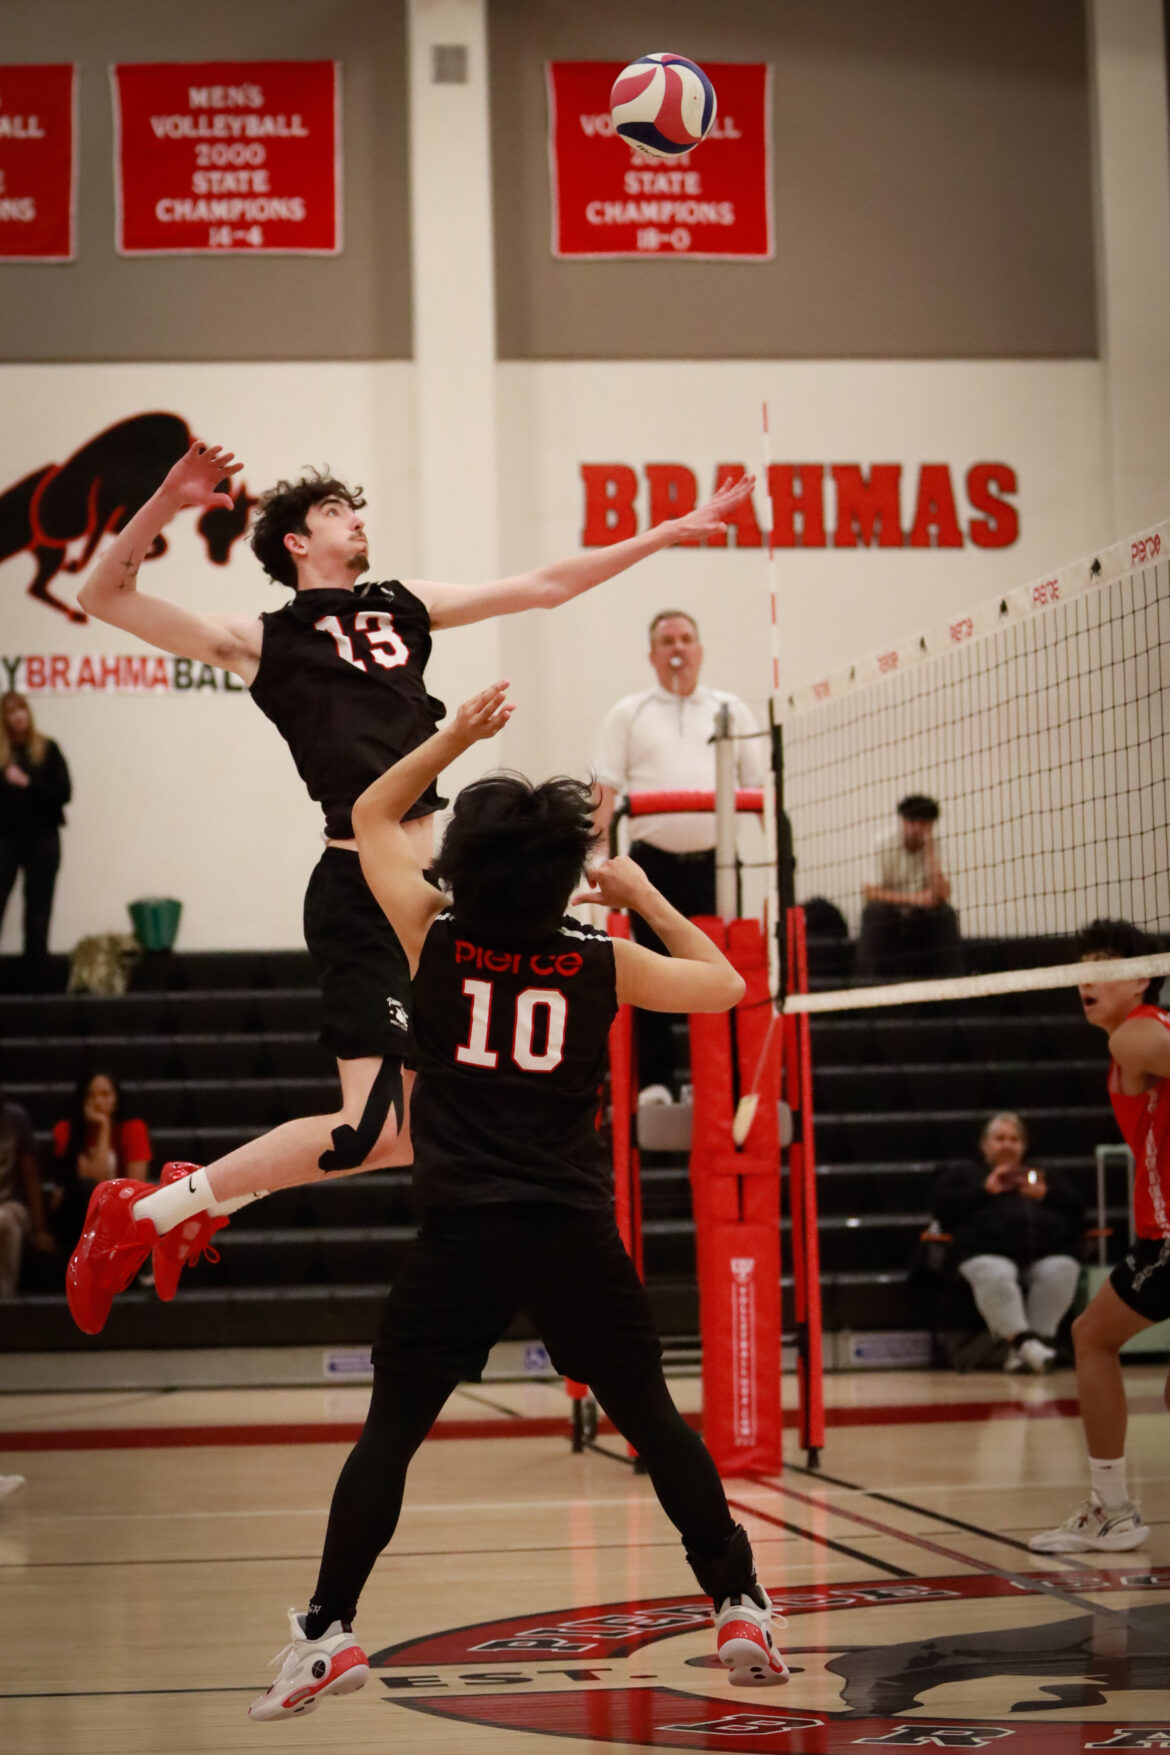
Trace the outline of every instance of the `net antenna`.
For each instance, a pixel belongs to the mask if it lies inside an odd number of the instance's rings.
[[[738,1148],[744,1144],[754,1120],[765,1063],[783,1008],[785,972],[784,967],[785,932],[781,898],[780,870],[783,857],[779,829],[782,800],[782,752],[775,706],[781,687],[775,543],[775,517],[769,517],[766,557],[770,634],[770,682],[768,704],[771,779],[764,787],[763,829],[765,846],[768,851],[764,922],[768,955],[768,975],[773,1011],[762,1053],[746,1089],[740,1096],[733,1121],[733,1141]],[[771,471],[770,409],[766,399],[761,403],[761,441],[762,479],[766,494],[770,495]]]

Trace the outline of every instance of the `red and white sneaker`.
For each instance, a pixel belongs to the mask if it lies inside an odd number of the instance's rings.
[[[104,1327],[115,1295],[133,1283],[158,1238],[151,1221],[133,1219],[133,1204],[152,1191],[150,1184],[125,1177],[100,1182],[91,1196],[82,1235],[66,1269],[66,1290],[69,1309],[77,1326],[85,1333],[96,1334]]]
[[[770,1601],[761,1588],[765,1606],[761,1607],[751,1596],[732,1596],[723,1603],[715,1615],[718,1657],[728,1670],[730,1685],[744,1687],[781,1685],[789,1680],[789,1671],[774,1644],[772,1636],[772,1610]],[[785,1622],[779,1617],[777,1625],[784,1626]]]
[[[205,1254],[210,1262],[219,1261],[218,1252],[209,1246],[211,1237],[229,1223],[228,1216],[214,1216],[205,1212],[193,1216],[160,1236],[153,1247],[152,1260],[155,1289],[160,1299],[169,1302],[175,1297],[183,1267],[191,1266]],[[160,1179],[160,1186],[176,1183],[202,1167],[182,1162],[172,1162],[164,1165]]]
[[[349,1627],[335,1620],[318,1640],[308,1640],[304,1633],[305,1613],[289,1609],[289,1622],[292,1640],[272,1661],[272,1667],[279,1667],[279,1675],[266,1692],[251,1703],[248,1714],[253,1720],[266,1721],[286,1719],[313,1711],[321,1697],[351,1693],[361,1688],[369,1678],[368,1660]]]

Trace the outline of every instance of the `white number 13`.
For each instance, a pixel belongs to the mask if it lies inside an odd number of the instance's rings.
[[[409,661],[410,651],[394,628],[392,616],[385,611],[363,611],[356,616],[354,624],[355,632],[365,635],[365,642],[374,661],[380,668],[391,669],[403,666]],[[337,616],[330,615],[319,619],[313,627],[331,636],[341,659],[367,674],[368,667],[364,659],[355,655],[353,643],[345,633]]]

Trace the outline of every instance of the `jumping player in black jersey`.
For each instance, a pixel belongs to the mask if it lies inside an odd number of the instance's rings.
[[[279,1720],[312,1709],[323,1695],[355,1690],[368,1678],[368,1663],[351,1629],[359,1594],[398,1521],[408,1465],[457,1383],[479,1378],[491,1347],[519,1310],[529,1314],[559,1372],[589,1384],[598,1402],[638,1452],[703,1590],[713,1598],[719,1655],[737,1685],[782,1684],[789,1674],[770,1637],[771,1604],[756,1580],[748,1535],[734,1523],[709,1452],[676,1410],[666,1387],[649,1302],[614,1223],[607,1159],[595,1121],[609,1030],[619,1002],[665,1011],[724,1011],[743,997],[744,981],[705,934],[668,904],[633,860],[614,859],[594,872],[598,900],[635,908],[664,940],[669,957],[619,940],[564,915],[593,842],[592,787],[564,778],[533,786],[518,775],[493,774],[461,790],[434,871],[448,894],[424,879],[401,823],[414,801],[456,755],[504,725],[506,684],[497,684],[460,708],[456,720],[398,763],[359,799],[353,814],[363,871],[397,935],[412,971],[417,1080],[412,1107],[415,1191],[422,1219],[419,1236],[396,1275],[374,1350],[374,1383],[368,1419],[335,1489],[317,1587],[308,1610],[290,1614],[291,1639],[277,1682],[249,1708],[254,1719]]]
[[[80,1327],[94,1334],[104,1325],[114,1294],[129,1284],[152,1251],[156,1289],[165,1300],[174,1296],[182,1266],[197,1257],[234,1209],[262,1193],[336,1172],[377,1168],[394,1161],[405,1108],[402,1062],[408,1023],[408,978],[401,946],[362,878],[349,815],[354,801],[390,764],[429,737],[444,709],[422,682],[433,630],[569,601],[664,547],[724,530],[723,515],[751,492],[751,477],[724,487],[697,510],[623,542],[480,587],[426,582],[359,584],[370,563],[360,493],[329,477],[312,475],[263,495],[252,544],[270,576],[295,593],[290,604],[261,618],[199,614],[137,590],[138,568],[180,510],[231,504],[225,489],[243,466],[222,449],[196,442],[98,562],[78,597],[87,612],[168,652],[220,666],[238,675],[287,741],[310,795],[324,807],[326,846],[305,893],[305,935],[323,993],[324,1044],[337,1056],[342,1096],[340,1112],[289,1122],[207,1166],[166,1165],[158,1190],[121,1179],[99,1185],[66,1280],[71,1309]],[[432,815],[441,803],[433,782],[414,804],[404,825],[420,867],[430,860]]]

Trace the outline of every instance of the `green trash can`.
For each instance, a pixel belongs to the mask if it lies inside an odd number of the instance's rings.
[[[174,947],[183,906],[177,899],[153,897],[137,900],[127,905],[136,938],[143,951],[150,953],[169,951]]]

